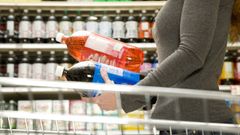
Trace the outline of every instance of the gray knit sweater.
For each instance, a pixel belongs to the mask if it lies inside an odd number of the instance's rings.
[[[168,0],[166,4],[159,12],[156,18],[156,25],[153,31],[154,37],[157,47],[158,59],[159,63],[157,69],[148,75],[148,76],[138,83],[138,85],[149,86],[184,88],[218,91],[217,81],[220,75],[226,48],[228,32],[230,24],[231,13],[234,0]],[[198,121],[224,122],[229,120],[233,116],[224,101],[178,98],[169,98],[158,96],[156,105],[153,109],[152,118],[177,120]],[[129,112],[140,108],[146,104],[144,96],[125,95],[121,95],[122,105],[125,112]],[[203,111],[206,106],[207,111]]]

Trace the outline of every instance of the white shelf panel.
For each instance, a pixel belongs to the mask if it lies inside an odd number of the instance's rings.
[[[149,10],[153,10],[161,8],[166,2],[167,1],[133,1],[129,2],[47,2],[21,3],[1,3],[0,5],[0,9],[7,9],[11,8],[16,9],[30,9],[34,10],[39,9],[47,10],[51,9],[60,10],[104,10],[114,10],[118,9],[127,10],[131,9],[136,10],[143,10],[141,9]]]
[[[62,51],[67,49],[66,45],[62,44],[55,43],[51,44],[44,43],[38,44],[33,44],[35,43],[29,44],[9,44],[5,43],[7,44],[0,44],[0,51],[7,51],[11,50],[20,51],[26,50],[31,51],[35,51],[39,50],[44,51],[48,51],[53,50],[58,51]],[[144,50],[156,50],[156,44],[154,43],[129,43],[129,44],[140,48]],[[239,42],[232,44],[233,43],[228,43],[227,48],[229,50],[235,50],[240,49],[240,42]]]
[[[114,131],[100,131],[102,130],[96,131],[75,131],[77,132],[71,131],[45,131],[29,130],[29,131],[17,129],[12,129],[13,134],[11,135],[26,135],[26,133],[29,133],[29,135],[38,135],[42,133],[44,133],[46,135],[56,135],[60,134],[69,135],[74,135],[78,134],[85,135],[149,135],[154,133],[151,131],[139,130],[141,131],[123,131],[123,132],[118,130]],[[11,130],[7,129],[0,129],[0,133],[7,133],[7,131],[10,135]]]
[[[67,49],[67,46],[63,44],[59,44],[57,43],[55,44],[0,44],[0,51],[5,51],[5,52],[10,50],[21,51],[25,50],[32,51],[39,51],[37,50],[46,51],[54,50],[57,51],[62,51]],[[129,44],[143,49],[144,50],[154,50],[156,49],[156,45],[153,43],[131,43]]]

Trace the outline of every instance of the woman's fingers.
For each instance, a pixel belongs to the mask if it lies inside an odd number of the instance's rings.
[[[113,82],[109,79],[106,68],[103,68],[103,66],[100,70],[101,75],[103,79],[105,82],[105,83],[112,84]]]

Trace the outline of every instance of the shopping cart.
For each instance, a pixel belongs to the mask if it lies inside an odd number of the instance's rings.
[[[189,98],[195,98],[219,100],[223,100],[240,101],[239,96],[234,96],[228,93],[218,92],[209,92],[198,90],[194,90],[170,88],[165,88],[141,86],[129,86],[123,85],[103,84],[89,83],[77,82],[49,81],[28,79],[12,78],[0,77],[0,100],[8,101],[14,99],[15,101],[22,100],[28,100],[32,106],[34,106],[33,102],[37,99],[55,99],[62,103],[66,99],[80,99],[82,95],[82,91],[89,91],[94,90],[115,92],[117,96],[117,115],[113,116],[86,115],[77,115],[61,113],[57,114],[50,113],[30,112],[26,112],[15,110],[0,110],[1,125],[5,122],[8,126],[0,128],[0,134],[48,134],[64,134],[69,135],[73,134],[88,135],[126,135],[133,134],[135,135],[160,134],[156,127],[160,127],[168,130],[170,135],[173,134],[173,130],[180,130],[184,131],[184,134],[188,135],[190,131],[202,131],[203,135],[207,131],[214,131],[221,134],[226,133],[231,133],[240,134],[240,126],[236,124],[209,123],[203,122],[178,121],[155,119],[150,118],[150,110],[145,112],[145,119],[137,118],[130,118],[122,117],[120,94],[129,94],[144,95],[148,97],[152,95],[159,95],[168,97]],[[102,130],[96,130],[95,127],[79,130],[76,127],[76,123],[80,123],[96,125],[99,124],[103,125]],[[120,127],[127,124],[136,125],[136,130],[129,131],[119,127],[117,130],[109,130],[106,125],[116,125]],[[71,130],[62,130],[60,127],[59,122],[64,122],[73,123]],[[22,129],[13,127],[12,123],[21,119],[24,124]],[[38,121],[39,124],[37,129],[30,128],[29,121]],[[44,121],[52,121],[51,125],[55,125],[55,129],[47,129]],[[146,97],[148,105],[151,99]],[[144,124],[144,129],[139,128]]]

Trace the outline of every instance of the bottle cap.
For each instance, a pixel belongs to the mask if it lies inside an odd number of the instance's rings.
[[[63,33],[57,33],[56,37],[56,41],[61,43],[62,39],[64,35]]]
[[[65,68],[61,66],[57,66],[55,74],[55,76],[60,77],[62,77],[64,69]]]

